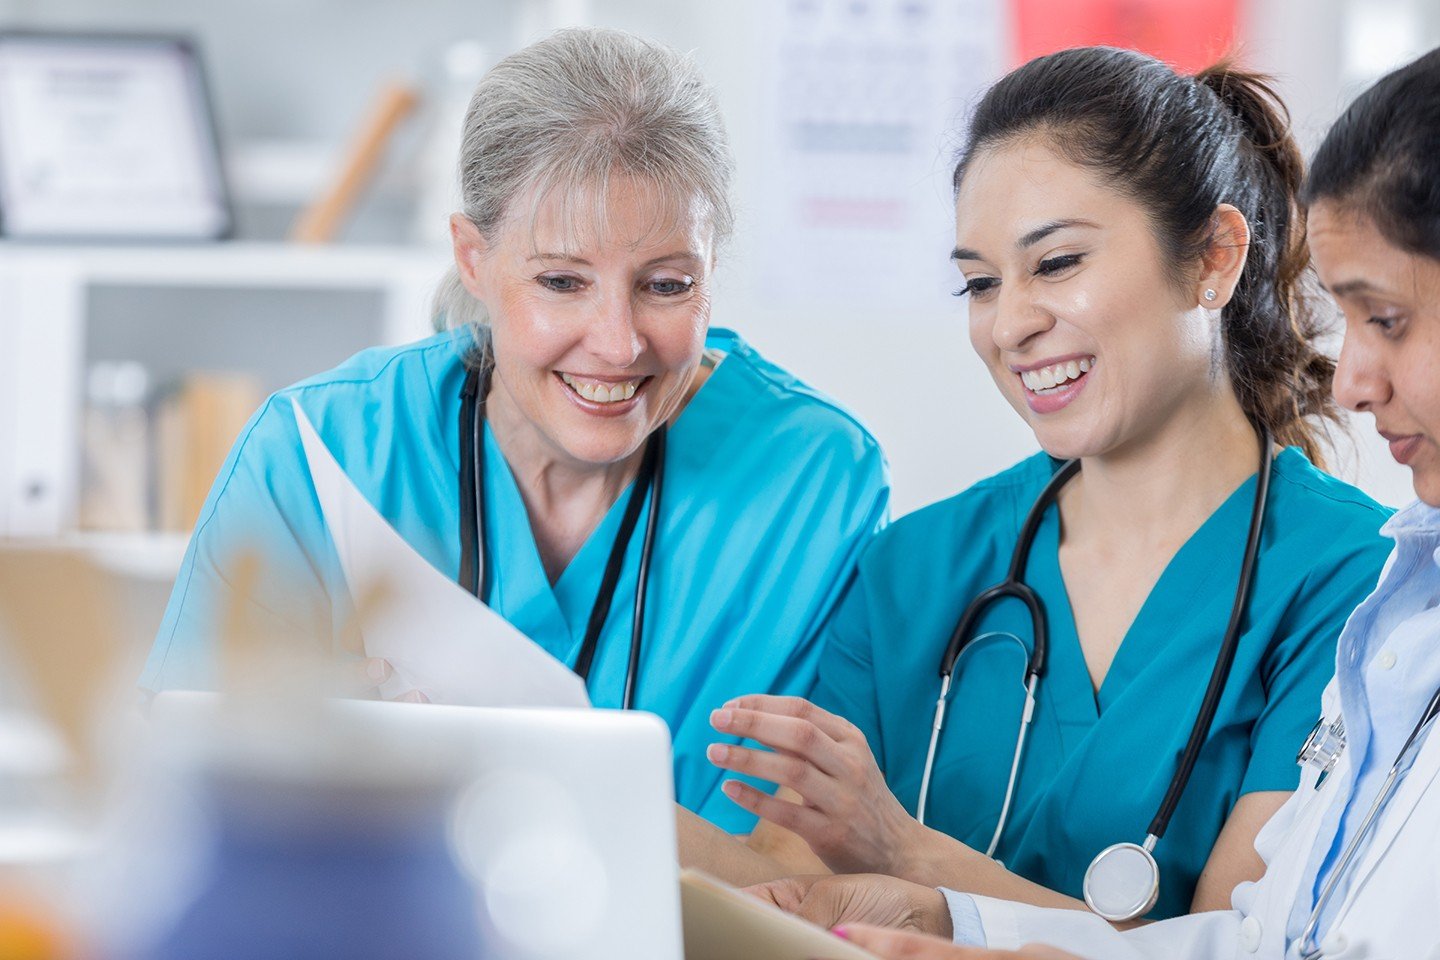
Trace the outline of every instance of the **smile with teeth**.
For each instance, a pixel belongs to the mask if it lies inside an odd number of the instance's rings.
[[[612,383],[608,383],[580,378],[561,372],[560,377],[566,385],[583,398],[589,401],[602,404],[622,402],[631,399],[647,378],[643,378]]]
[[[1047,367],[1021,372],[1019,376],[1027,389],[1039,395],[1054,392],[1067,383],[1077,379],[1092,369],[1095,362],[1093,356],[1082,359],[1058,363]]]

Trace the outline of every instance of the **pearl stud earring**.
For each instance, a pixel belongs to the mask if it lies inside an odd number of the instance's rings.
[[[1206,289],[1203,294],[1204,298],[1207,302],[1212,302],[1216,300],[1218,295],[1214,289]]]

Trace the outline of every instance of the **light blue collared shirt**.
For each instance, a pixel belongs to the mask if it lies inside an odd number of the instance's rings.
[[[1337,653],[1337,681],[1350,761],[1344,781],[1336,783],[1337,797],[1324,816],[1302,882],[1309,895],[1297,897],[1287,926],[1287,938],[1292,942],[1300,936],[1323,886],[1368,813],[1405,742],[1440,683],[1440,510],[1417,501],[1387,522],[1381,531],[1396,542],[1376,590],[1353,612],[1341,636]],[[1333,923],[1355,876],[1353,869],[1342,880],[1321,915],[1316,937],[1322,939]]]

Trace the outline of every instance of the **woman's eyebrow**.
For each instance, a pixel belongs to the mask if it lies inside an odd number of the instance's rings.
[[[1057,231],[1072,227],[1080,227],[1099,229],[1101,225],[1087,220],[1074,218],[1054,221],[1032,230],[1020,238],[1016,245],[1018,249],[1024,250],[1036,244]],[[986,259],[977,251],[970,248],[957,247],[952,251],[951,259],[956,261],[965,260],[980,261]]]
[[[1368,280],[1362,279],[1356,279],[1337,284],[1332,288],[1325,286],[1322,282],[1321,287],[1335,297],[1343,297],[1352,295],[1379,292],[1378,288]]]
[[[643,266],[648,267],[656,265],[663,262],[669,261],[688,260],[696,262],[701,262],[701,256],[693,250],[683,249],[649,259]]]
[[[1031,247],[1055,232],[1072,227],[1085,227],[1099,230],[1099,225],[1091,221],[1076,218],[1053,221],[1033,230],[1021,237],[1017,244],[1017,248],[1022,250]]]
[[[536,252],[529,257],[530,261],[540,260],[559,261],[572,263],[584,266],[591,266],[589,261],[573,253],[557,252]]]

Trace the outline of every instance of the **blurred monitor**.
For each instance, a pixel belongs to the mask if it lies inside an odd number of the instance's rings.
[[[427,763],[460,755],[469,786],[461,795],[454,823],[455,852],[479,892],[481,926],[500,939],[493,954],[522,960],[681,960],[682,947],[670,738],[664,723],[651,714],[619,711],[465,707],[335,699],[325,705],[349,744],[364,740],[366,763],[385,764],[387,758],[424,756]],[[212,737],[224,715],[217,694],[179,691],[158,693],[150,707],[153,722],[187,737]]]

